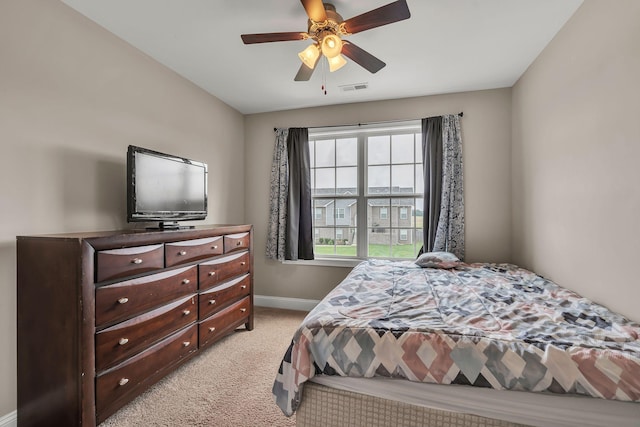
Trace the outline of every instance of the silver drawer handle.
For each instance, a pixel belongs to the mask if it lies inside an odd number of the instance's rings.
[[[243,261],[239,264],[241,264],[241,266],[247,265],[245,264],[247,263]]]
[[[187,254],[187,252],[183,250],[182,250],[178,252],[178,255],[183,256]]]
[[[183,344],[184,347],[188,347],[190,344],[190,342],[188,341],[184,341]]]
[[[214,276],[216,273],[215,271],[211,271],[207,274],[210,276]]]
[[[209,304],[212,305],[216,303],[216,301],[214,298],[213,300],[209,300]]]
[[[183,311],[183,313],[185,316],[190,314],[190,310],[186,309]]]
[[[130,341],[126,338],[121,338],[119,341],[119,345],[124,345],[128,343]]]
[[[217,245],[213,245],[212,248],[213,250],[214,248],[214,250],[218,248],[218,246]]]
[[[212,332],[213,332],[217,329],[214,327],[209,327],[209,331]]]
[[[123,378],[119,380],[119,385],[122,386],[126,385],[129,381],[129,379],[127,378]]]
[[[190,280],[188,279],[183,279],[182,282],[182,284],[186,284],[185,285],[190,283]]]
[[[241,289],[245,289],[248,287],[246,285],[242,285],[241,288]]]
[[[118,298],[118,303],[123,304],[127,303],[129,301],[128,298],[124,297],[119,299]]]
[[[140,258],[135,258],[131,260],[131,263],[136,264],[140,264],[144,261]]]
[[[239,310],[243,313],[247,311],[247,309],[246,308],[242,308]]]

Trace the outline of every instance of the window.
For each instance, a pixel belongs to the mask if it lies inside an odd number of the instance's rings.
[[[322,209],[320,208],[315,208],[315,219],[317,220],[321,220],[322,218]]]
[[[316,236],[314,250],[316,258],[414,258],[422,245],[423,178],[420,121],[374,125],[313,129],[309,131],[312,195],[315,215],[313,227]],[[318,215],[318,209],[325,215]]]

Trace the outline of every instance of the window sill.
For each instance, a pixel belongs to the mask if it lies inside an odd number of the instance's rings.
[[[316,266],[331,267],[337,267],[352,268],[364,260],[360,259],[355,259],[333,258],[319,258],[312,260],[302,260],[294,261],[288,260],[282,261],[283,264],[298,265]]]

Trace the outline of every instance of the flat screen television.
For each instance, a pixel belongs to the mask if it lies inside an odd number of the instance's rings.
[[[129,145],[127,156],[127,222],[142,222],[159,221],[158,227],[148,227],[164,229],[190,228],[193,226],[183,226],[178,223],[181,221],[205,219],[207,214],[207,164],[178,156],[163,153],[140,147]]]

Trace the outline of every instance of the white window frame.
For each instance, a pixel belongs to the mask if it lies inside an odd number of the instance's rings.
[[[406,207],[400,207],[399,210],[399,218],[403,220],[406,220],[408,217],[408,208]]]
[[[399,229],[399,241],[408,241],[408,229]]]
[[[336,219],[344,219],[345,217],[345,208],[336,208]]]
[[[358,151],[357,156],[357,190],[355,194],[316,196],[312,195],[315,205],[315,200],[337,200],[342,199],[357,200],[357,209],[351,216],[358,219],[364,218],[366,223],[368,217],[367,210],[368,200],[379,198],[393,199],[402,198],[413,198],[415,204],[418,199],[422,199],[424,195],[420,193],[413,193],[367,194],[367,172],[368,164],[366,140],[369,136],[403,134],[419,134],[421,130],[420,120],[414,121],[373,125],[365,125],[322,128],[309,128],[309,141],[350,138],[357,138]],[[311,265],[331,265],[342,266],[353,265],[368,257],[368,233],[372,224],[364,224],[356,219],[355,225],[357,248],[355,257],[340,255],[316,255],[316,260],[305,262]],[[393,230],[400,230],[404,229],[407,234],[405,241],[408,240],[408,232],[416,228],[415,222],[412,226],[403,225],[401,229],[399,224],[391,224],[398,219],[389,218],[397,213],[389,212],[386,206],[387,214],[384,218],[381,214],[380,219],[391,220],[385,227],[393,236]],[[336,219],[346,217],[346,209],[337,207],[334,215]],[[338,226],[335,222],[330,226],[320,226],[337,230]],[[402,219],[408,219],[408,208],[404,207],[406,213]],[[418,183],[414,177],[414,187],[417,191]],[[390,238],[390,248],[393,248],[394,242]],[[418,242],[413,239],[411,243],[415,246]],[[343,217],[340,216],[339,210],[343,210]],[[422,209],[417,205],[415,209]],[[336,241],[340,238],[336,234]],[[417,254],[418,247],[414,249]],[[354,228],[350,224],[348,228]],[[389,161],[393,162],[391,156]],[[312,174],[314,169],[312,164]],[[342,224],[340,228],[345,228]],[[389,163],[394,165],[398,163]]]
[[[379,212],[379,218],[385,220],[389,219],[388,210],[388,208],[386,207],[380,207]]]
[[[316,220],[321,220],[323,216],[322,213],[322,208],[316,208],[318,207],[314,208],[314,216]]]

